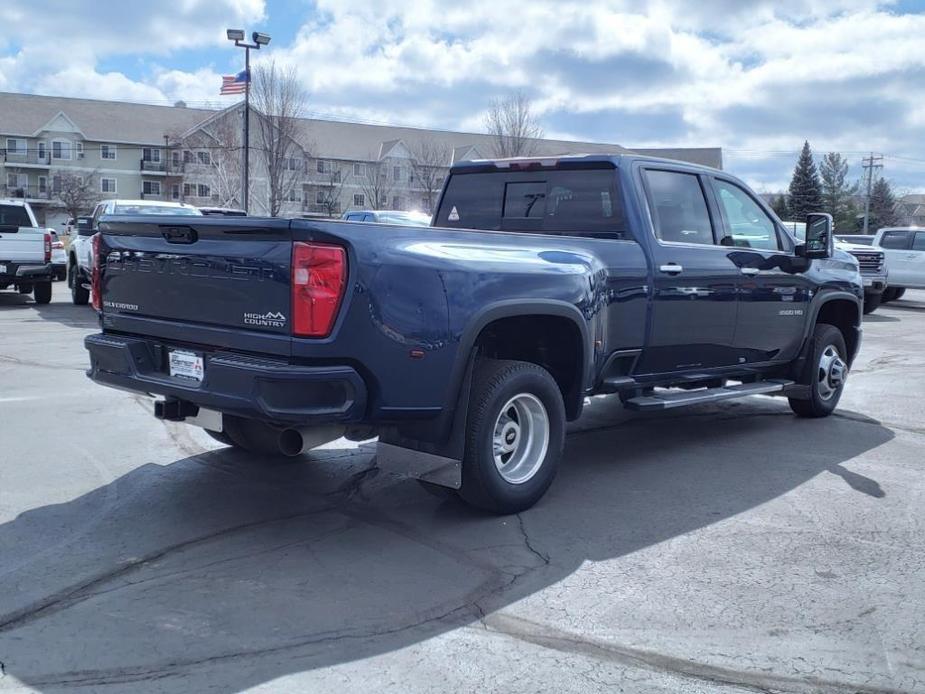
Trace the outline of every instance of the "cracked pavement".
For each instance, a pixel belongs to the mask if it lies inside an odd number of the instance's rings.
[[[758,397],[658,415],[629,414],[612,398],[596,398],[571,429],[560,476],[537,508],[508,518],[485,516],[376,465],[374,446],[337,441],[293,463],[272,463],[222,447],[194,428],[154,420],[149,399],[95,386],[84,377],[83,336],[96,330],[92,311],[70,305],[60,282],[53,303],[45,307],[4,291],[0,297],[0,691],[88,691],[587,692],[925,692],[925,430],[921,392],[925,383],[925,292],[913,292],[866,318],[863,349],[836,417],[797,421],[782,400]]]

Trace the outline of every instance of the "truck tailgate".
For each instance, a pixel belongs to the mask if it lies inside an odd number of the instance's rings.
[[[161,216],[157,217],[108,217],[101,224],[100,254],[104,261],[101,283],[103,319],[120,316],[136,318],[233,329],[237,333],[288,335],[290,331],[290,279],[291,237],[288,220],[247,218],[239,220]],[[144,322],[132,321],[134,326],[143,326]]]
[[[0,225],[0,263],[7,261],[19,264],[44,264],[45,255],[44,244],[45,236],[44,229],[36,229],[28,227],[21,228],[7,225]]]

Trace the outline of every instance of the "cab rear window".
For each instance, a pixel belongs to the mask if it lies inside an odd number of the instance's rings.
[[[451,176],[436,219],[436,225],[456,228],[614,238],[628,238],[614,169],[585,169],[576,170],[458,173]]]

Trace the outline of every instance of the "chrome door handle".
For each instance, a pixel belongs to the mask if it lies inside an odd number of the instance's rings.
[[[680,274],[683,270],[683,266],[675,263],[667,263],[669,264],[664,264],[659,267],[660,272],[671,274]]]
[[[760,273],[760,268],[744,267],[740,268],[740,272],[744,275],[748,275],[752,276],[756,275]]]

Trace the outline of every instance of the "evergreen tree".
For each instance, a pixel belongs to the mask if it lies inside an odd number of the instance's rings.
[[[794,221],[802,221],[808,212],[818,212],[823,211],[821,184],[809,143],[805,141],[789,187],[789,210]]]
[[[870,200],[870,210],[869,233],[874,233],[881,228],[896,225],[899,220],[896,210],[896,200],[888,181],[882,177],[873,184]]]
[[[789,219],[789,208],[787,204],[786,195],[782,194],[776,196],[769,202],[772,209],[778,216],[781,220],[786,221]]]
[[[832,215],[836,230],[848,232],[854,229],[856,211],[854,207],[852,196],[857,193],[857,186],[847,184],[848,161],[836,152],[830,152],[824,156],[820,168],[822,203],[822,210]]]

